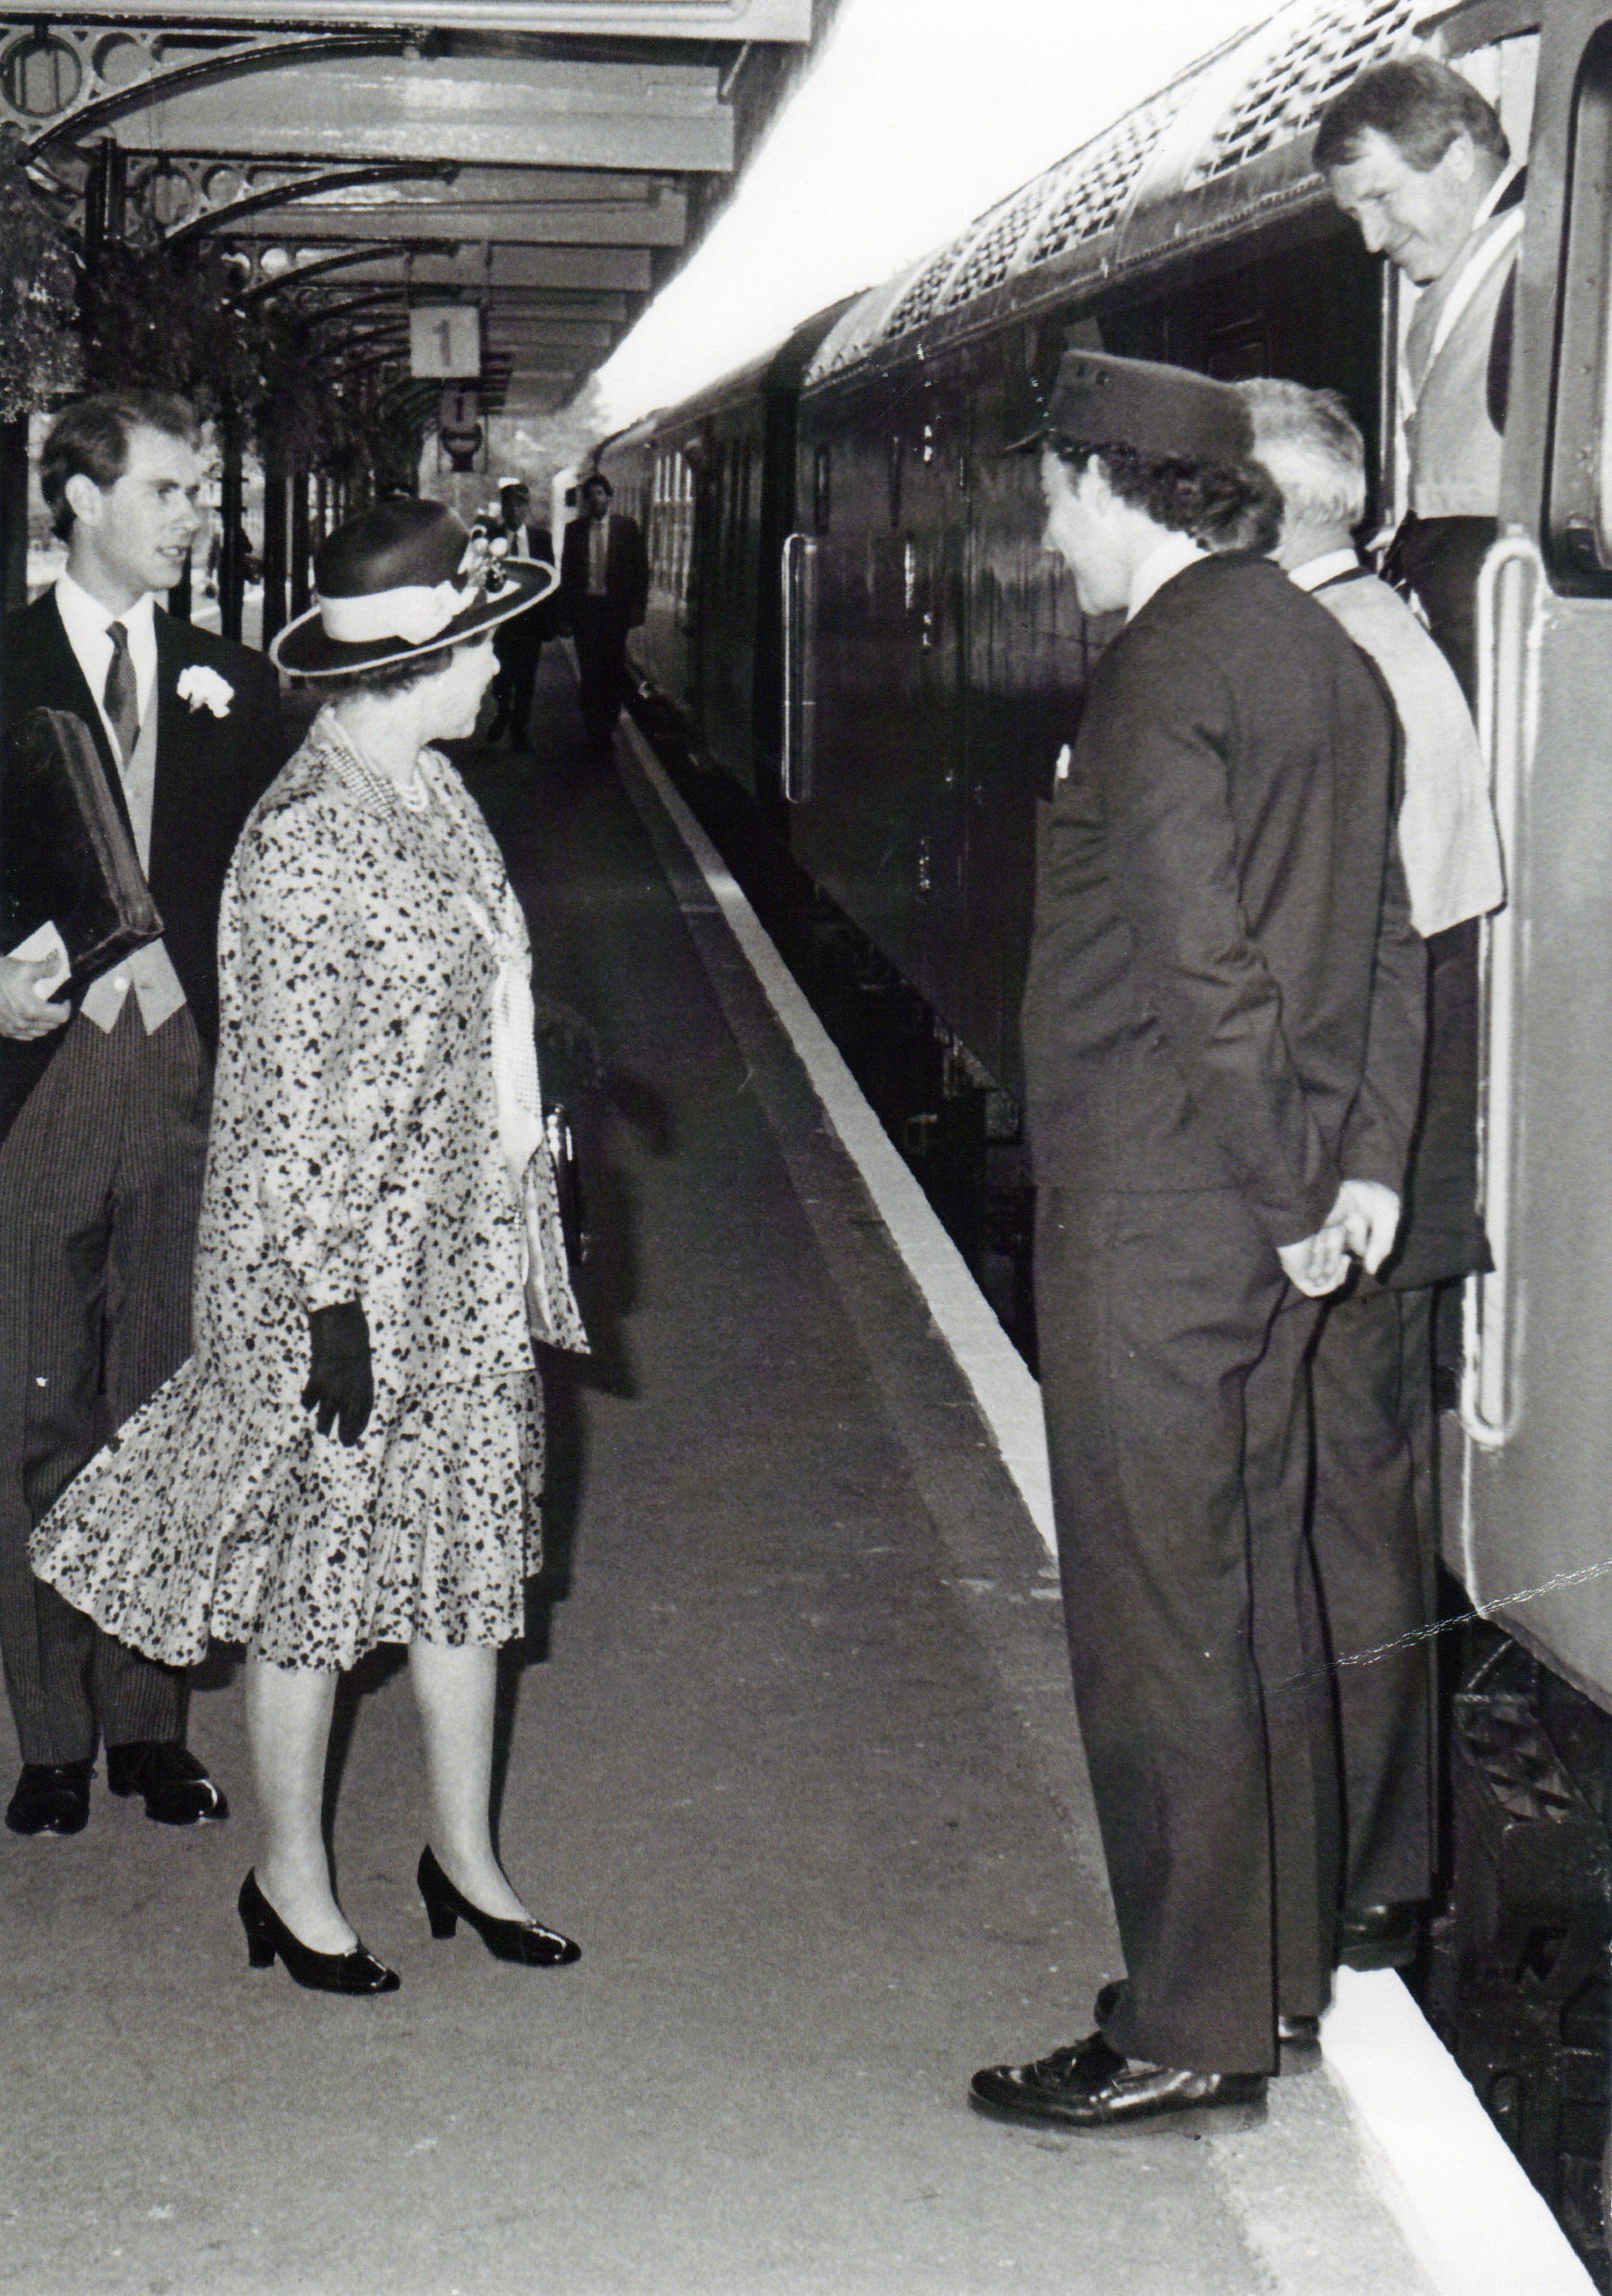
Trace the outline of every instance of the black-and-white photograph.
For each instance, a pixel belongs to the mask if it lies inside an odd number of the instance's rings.
[[[92,2296],[1612,2296],[1612,0],[441,0],[426,20],[372,0],[0,1],[0,2292]]]

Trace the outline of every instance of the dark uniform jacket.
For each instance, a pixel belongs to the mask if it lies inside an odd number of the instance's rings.
[[[164,922],[164,942],[204,1044],[212,1051],[217,1033],[216,928],[224,877],[246,814],[287,755],[277,676],[264,656],[165,614],[156,611],[158,744],[148,874],[152,896]],[[0,622],[0,872],[20,872],[29,867],[29,823],[11,813],[5,777],[4,739],[27,712],[40,706],[72,712],[93,736],[114,801],[126,819],[122,784],[100,715],[65,633],[53,591]],[[0,1037],[0,1136],[65,1038],[65,1028],[28,1044]],[[186,665],[205,664],[234,689],[226,716],[181,701],[175,688]],[[68,995],[75,1004],[86,983],[75,983]]]
[[[605,570],[605,596],[620,615],[623,628],[637,627],[643,621],[647,608],[650,574],[645,545],[638,522],[625,514],[609,513]],[[589,522],[585,515],[573,520],[565,528],[561,559],[561,594],[574,617],[578,603],[587,599]]]
[[[522,640],[535,648],[560,634],[562,613],[561,592],[557,587],[540,605],[495,626],[495,647],[502,660],[509,641],[512,651]],[[531,561],[553,567],[556,561],[551,531],[548,526],[530,522],[524,529],[525,548]]]
[[[1073,755],[1043,825],[1035,932],[1023,1023],[1030,1123],[1038,1178],[1044,1185],[1128,1190],[1239,1189],[1275,1247],[1316,1232],[1346,1175],[1400,1188],[1418,1096],[1425,973],[1392,837],[1399,732],[1381,677],[1328,615],[1266,560],[1209,558],[1168,580],[1113,642],[1095,669]]]

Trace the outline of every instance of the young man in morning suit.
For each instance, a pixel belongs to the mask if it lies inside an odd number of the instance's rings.
[[[189,1349],[191,1264],[206,1138],[211,1049],[216,1031],[215,931],[223,878],[245,814],[283,758],[277,679],[263,657],[168,616],[153,601],[180,577],[199,522],[194,503],[202,473],[194,417],[183,400],[134,391],[80,402],[59,417],[45,445],[40,482],[69,561],[54,589],[0,624],[0,737],[38,706],[73,713],[88,729],[164,921],[164,937],[90,981],[53,993],[51,964],[0,959],[0,1652],[24,1764],[6,1820],[20,1835],[76,1833],[85,1824],[97,1737],[106,1745],[111,1791],[140,1795],[150,1816],[173,1825],[224,1817],[226,1799],[184,1744],[183,1677],[114,1643],[31,1574],[28,1533],[84,1462],[183,1361]],[[0,866],[21,867],[27,828],[14,819],[0,761]]]
[[[1068,352],[1041,435],[1048,546],[1072,567],[1082,611],[1128,615],[1096,667],[1044,821],[1023,1037],[1038,1199],[1036,1275],[1042,1384],[1075,1693],[1127,1968],[1096,2000],[1097,2032],[1035,2062],[976,2073],[971,2100],[993,2116],[1080,2130],[1258,2118],[1282,2040],[1311,2040],[1330,1994],[1340,1841],[1336,1750],[1316,1590],[1305,1538],[1304,1351],[1348,1248],[1374,1266],[1390,1246],[1419,1083],[1424,967],[1391,839],[1398,728],[1381,680],[1332,618],[1265,558],[1281,508],[1234,390],[1175,369]]]
[[[644,542],[636,520],[611,510],[613,490],[607,476],[595,470],[581,486],[582,513],[565,530],[561,559],[561,593],[576,647],[581,707],[590,748],[607,750],[626,693],[625,649],[628,632],[643,622],[648,601],[649,569]]]
[[[1399,400],[1408,450],[1410,507],[1383,565],[1386,578],[1412,590],[1471,705],[1476,709],[1476,600],[1479,567],[1496,535],[1517,261],[1526,183],[1495,111],[1461,74],[1427,55],[1392,58],[1360,74],[1322,113],[1314,157],[1338,206],[1357,223],[1368,250],[1386,255],[1418,294],[1400,362]],[[1462,1280],[1492,1265],[1477,1200],[1478,922],[1473,916],[1428,935],[1427,1095],[1407,1176],[1405,1215],[1392,1277],[1402,1302],[1425,1313],[1406,1322],[1405,1392],[1413,1399],[1441,1386],[1440,1403],[1451,1402],[1461,1347],[1457,1311]],[[1363,1969],[1409,1962],[1416,1952],[1425,1891],[1396,1890],[1350,1905],[1340,1933],[1340,1958]],[[1427,1406],[1423,1461],[1424,1507],[1430,1519],[1437,1511],[1436,1413]]]

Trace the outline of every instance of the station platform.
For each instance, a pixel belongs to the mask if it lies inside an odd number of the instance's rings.
[[[224,1656],[197,1683],[190,1735],[233,1800],[226,1825],[172,1833],[97,1788],[82,1837],[0,1842],[6,1968],[0,2077],[0,2288],[36,2296],[1424,2296],[1436,2285],[1402,2232],[1345,2090],[1326,2066],[1275,2081],[1263,2131],[1195,2142],[1167,2134],[1118,2142],[1021,2134],[974,2118],[964,2098],[975,2065],[1034,2055],[1089,2031],[1092,1993],[1120,1965],[1073,1721],[1052,1565],[974,1395],[628,733],[613,767],[585,756],[565,657],[546,652],[535,755],[478,749],[465,762],[531,914],[539,983],[599,1025],[613,1080],[576,1107],[592,1242],[584,1277],[594,1358],[552,1369],[549,1557],[510,1689],[503,1854],[536,1910],[584,1945],[574,1969],[529,1972],[495,1964],[473,1937],[433,1942],[411,1881],[425,1824],[419,1747],[405,1677],[385,1657],[363,1669],[345,1705],[334,1839],[343,1905],[368,1941],[402,1972],[402,1992],[373,2003],[329,1999],[249,1968],[233,1902],[256,1837],[237,1666]]]

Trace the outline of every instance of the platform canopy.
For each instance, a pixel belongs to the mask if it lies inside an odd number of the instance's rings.
[[[481,396],[487,410],[539,416],[565,402],[614,344],[706,227],[833,10],[830,0],[435,0],[428,24],[371,0],[143,0],[137,13],[85,5],[50,13],[0,0],[0,122],[20,132],[34,177],[82,227],[115,229],[134,201],[173,239],[201,235],[241,256],[266,294],[286,278],[329,303],[332,322],[403,338],[410,306],[471,305],[480,315]]]

